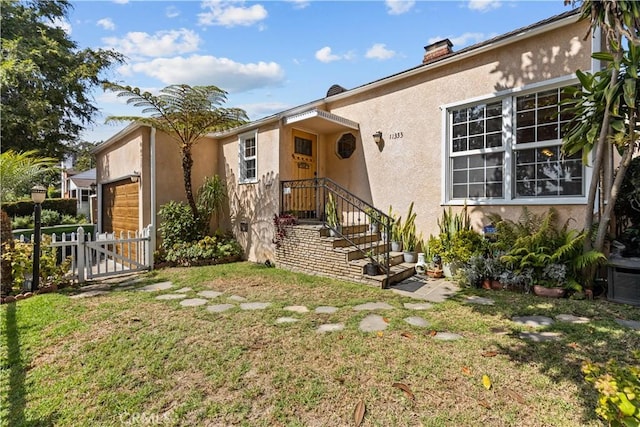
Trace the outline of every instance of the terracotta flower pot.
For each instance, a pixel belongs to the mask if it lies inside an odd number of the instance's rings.
[[[535,295],[540,296],[551,298],[562,298],[565,294],[566,290],[564,288],[556,287],[551,287],[551,288],[538,285],[534,285],[533,290]]]

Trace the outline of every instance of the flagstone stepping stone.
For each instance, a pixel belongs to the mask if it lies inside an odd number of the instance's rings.
[[[420,327],[427,327],[431,324],[428,321],[420,317],[416,316],[412,316],[404,319],[405,322],[413,326]]]
[[[320,307],[316,307],[314,311],[319,314],[332,314],[339,310],[338,309],[337,307],[329,306],[318,306]]]
[[[202,296],[202,297],[211,299],[216,298],[223,294],[222,292],[214,291],[210,290],[206,290],[204,291],[198,292],[197,296]]]
[[[173,287],[173,286],[172,282],[168,281],[164,282],[161,282],[148,285],[144,286],[139,289],[140,291],[151,292],[165,290],[167,290]]]
[[[513,322],[527,326],[536,327],[550,326],[554,323],[553,319],[545,316],[523,316],[519,317],[517,316],[512,318]]]
[[[82,292],[78,294],[70,296],[71,299],[76,299],[89,298],[109,293],[107,292],[109,291],[99,290],[92,290],[94,291],[90,291]]]
[[[454,341],[459,340],[463,338],[461,335],[453,333],[447,332],[437,332],[433,337],[434,339],[444,341]]]
[[[155,298],[155,299],[160,300],[171,300],[182,299],[186,297],[186,295],[184,294],[163,294],[165,295],[160,295]]]
[[[200,306],[206,304],[208,301],[206,299],[198,298],[189,298],[191,299],[186,299],[181,301],[180,304],[181,306],[188,307]]]
[[[582,324],[589,323],[590,319],[586,317],[581,317],[575,316],[568,314],[560,314],[555,317],[558,321],[571,323],[576,324]]]
[[[310,310],[305,306],[286,306],[288,307],[284,307],[283,310],[288,311],[299,313],[306,313]]]
[[[364,332],[376,332],[385,330],[388,326],[388,324],[383,317],[376,314],[369,314],[363,319],[361,321],[359,325],[359,329]]]
[[[407,309],[416,310],[426,310],[431,308],[433,304],[426,302],[422,303],[404,303],[404,307]]]
[[[186,293],[192,291],[192,288],[190,287],[184,287],[174,291],[177,293]]]
[[[277,319],[274,321],[278,324],[289,323],[294,323],[299,321],[299,319],[291,317],[281,317]]]
[[[628,328],[636,330],[640,330],[640,321],[629,320],[619,319],[615,319],[616,323],[620,324],[622,326],[628,327]]]
[[[470,304],[487,305],[494,305],[495,301],[489,298],[482,297],[476,296],[471,296],[466,298],[465,302]]]
[[[558,332],[523,332],[519,334],[519,338],[535,342],[543,342],[556,341],[562,338],[562,334]]]
[[[213,305],[206,307],[207,311],[214,313],[220,313],[228,310],[235,307],[235,305],[231,304],[216,304],[218,305]]]
[[[81,292],[86,292],[99,290],[102,291],[106,291],[110,290],[110,285],[105,283],[99,283],[95,284],[83,286],[78,290]]]
[[[385,310],[394,309],[394,307],[385,302],[368,302],[370,303],[366,303],[358,305],[353,307],[353,310],[357,311],[372,310]]]
[[[265,309],[271,305],[271,303],[267,302],[251,302],[247,303],[241,303],[239,307],[243,310],[260,310]]]
[[[344,329],[345,325],[342,323],[337,323],[333,324],[324,324],[319,326],[316,332],[318,333],[322,333],[340,331]]]
[[[134,289],[135,287],[131,285],[126,286],[120,287],[116,290],[119,291],[129,291]]]
[[[228,299],[233,301],[240,302],[246,301],[246,298],[238,295],[231,295]]]

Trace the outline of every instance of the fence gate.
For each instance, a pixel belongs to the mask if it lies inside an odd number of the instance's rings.
[[[55,248],[58,261],[61,262],[68,257],[71,257],[71,267],[70,274],[81,283],[92,279],[149,270],[153,268],[153,255],[151,245],[152,226],[150,225],[141,231],[122,233],[118,236],[113,233],[86,233],[80,226],[75,233],[51,234],[51,241],[48,245]],[[20,235],[20,241],[26,241],[25,235]],[[30,239],[33,241],[33,234]]]

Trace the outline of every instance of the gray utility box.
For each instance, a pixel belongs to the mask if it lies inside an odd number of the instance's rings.
[[[640,258],[611,258],[608,264],[608,287],[607,298],[611,301],[640,306]]]

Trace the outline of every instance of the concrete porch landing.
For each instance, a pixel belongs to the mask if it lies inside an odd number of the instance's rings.
[[[447,280],[443,278],[439,279],[430,278],[424,275],[415,275],[396,284],[391,285],[389,289],[398,294],[416,299],[433,302],[442,302],[451,297],[459,290],[459,286],[455,282]]]

